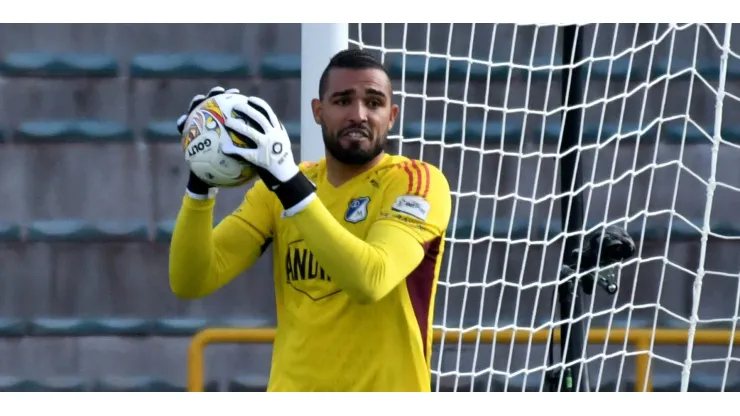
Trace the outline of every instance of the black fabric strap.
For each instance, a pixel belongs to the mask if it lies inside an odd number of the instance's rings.
[[[211,187],[200,179],[190,170],[190,173],[187,185],[187,190],[192,193],[198,195],[208,195]]]
[[[281,202],[285,210],[289,209],[302,201],[316,190],[315,186],[301,171],[285,183],[281,183],[274,188],[273,191]]]

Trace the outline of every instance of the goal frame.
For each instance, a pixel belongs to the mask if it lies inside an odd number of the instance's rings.
[[[300,161],[311,161],[316,162],[324,157],[324,145],[320,128],[314,121],[311,105],[311,100],[317,96],[320,77],[328,62],[336,53],[348,47],[349,43],[349,24],[325,23],[301,23],[301,61],[300,94]]]
[[[650,345],[685,345],[691,338],[696,345],[726,345],[730,343],[740,343],[740,332],[733,333],[720,329],[699,329],[692,335],[688,329],[659,329],[655,331],[648,328],[631,329],[621,328],[591,328],[586,337],[589,343],[610,343],[633,346],[635,350],[635,392],[652,392],[650,360]],[[205,350],[212,344],[273,344],[276,328],[233,328],[216,326],[198,331],[191,340],[187,355],[187,388],[189,392],[204,392],[206,373]],[[556,342],[561,342],[561,331],[544,329],[535,331],[531,329],[505,330],[498,331],[490,329],[460,332],[434,329],[433,342],[473,344],[477,342],[491,343],[495,341],[503,343],[513,342],[517,345],[525,345],[531,342],[541,344],[551,342],[550,337]]]
[[[584,370],[585,346],[590,343],[612,343],[633,346],[636,368],[635,391],[652,391],[650,360],[654,345],[723,345],[740,342],[740,332],[732,333],[725,330],[717,330],[625,328],[592,328],[587,332],[582,318],[582,295],[590,293],[595,283],[603,283],[598,275],[588,273],[576,279],[571,277],[582,274],[582,261],[576,260],[571,264],[564,260],[563,269],[571,266],[570,272],[561,275],[561,284],[556,289],[562,325],[547,329],[519,328],[515,331],[490,329],[451,330],[438,328],[434,330],[434,342],[457,343],[493,342],[522,344],[529,343],[547,344],[550,358],[554,355],[552,347],[556,341],[561,345],[561,360],[551,358],[548,367],[558,367],[564,370],[549,374],[543,389],[553,391],[587,391],[589,386]],[[559,163],[562,198],[561,220],[568,237],[565,242],[565,259],[575,251],[582,252],[585,241],[584,234],[583,195],[573,191],[582,187],[578,148],[582,131],[583,78],[581,71],[584,65],[578,25],[561,26],[563,41],[562,125],[560,131],[560,153],[564,155]],[[314,161],[323,157],[323,144],[320,129],[313,121],[309,100],[315,97],[320,75],[330,57],[349,45],[349,24],[302,24],[301,63],[301,147],[300,160]],[[205,371],[204,352],[208,345],[216,343],[273,343],[275,328],[237,328],[213,327],[197,332],[191,342],[187,359],[188,391],[203,391]]]
[[[579,232],[584,226],[584,202],[582,193],[574,193],[573,189],[580,189],[583,183],[579,160],[580,152],[569,150],[578,148],[580,141],[583,108],[576,105],[583,101],[583,90],[581,72],[582,65],[573,65],[582,61],[582,39],[579,35],[579,25],[562,26],[564,45],[563,59],[564,73],[561,95],[563,105],[560,154],[564,154],[560,166],[561,191],[564,196],[561,201],[562,223],[565,231],[569,233],[564,245],[565,253],[581,250],[583,235]],[[328,60],[338,51],[349,46],[349,24],[325,24],[303,23],[301,29],[301,136],[301,161],[315,161],[323,157],[323,144],[321,134],[312,118],[310,102],[314,97],[320,76]],[[557,298],[562,323],[560,329],[565,336],[560,339],[561,371],[549,373],[547,379],[549,391],[588,391],[588,379],[583,376],[582,361],[586,349],[584,320],[573,321],[573,317],[582,316],[581,287],[576,281],[568,280],[557,286]],[[549,366],[554,365],[553,344],[548,342]]]
[[[563,107],[561,136],[559,153],[564,155],[560,164],[561,190],[564,196],[561,201],[561,223],[569,235],[564,242],[565,254],[582,250],[584,235],[578,232],[584,227],[584,202],[582,193],[574,193],[573,190],[582,188],[583,180],[579,166],[580,152],[569,150],[577,149],[580,143],[583,108],[576,105],[583,101],[582,65],[573,65],[582,61],[582,39],[579,35],[579,25],[562,26],[564,45],[563,59],[564,73],[561,95]],[[323,157],[324,147],[320,130],[314,123],[310,105],[326,63],[337,52],[349,46],[349,23],[331,23],[327,24],[303,23],[301,27],[301,77],[300,81],[301,135],[300,139],[301,161],[316,161]],[[555,298],[559,304],[561,324],[560,331],[564,336],[560,338],[560,370],[547,373],[547,389],[551,391],[588,391],[588,378],[584,373],[582,363],[586,346],[584,320],[573,321],[573,317],[582,317],[581,286],[576,279],[570,280],[566,274],[565,281],[557,286]],[[554,365],[554,335],[547,345],[548,366]],[[576,264],[575,274],[579,272],[580,264]]]

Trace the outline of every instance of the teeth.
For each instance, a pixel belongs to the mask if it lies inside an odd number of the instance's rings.
[[[365,136],[363,133],[359,132],[352,132],[348,133],[348,136],[354,138],[364,138]]]

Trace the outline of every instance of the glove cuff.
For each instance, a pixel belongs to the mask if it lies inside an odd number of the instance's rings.
[[[188,182],[186,187],[187,192],[190,197],[201,200],[210,199],[214,198],[217,192],[217,188],[211,187],[199,178],[191,171],[189,175]]]
[[[315,186],[304,173],[299,172],[287,181],[276,186],[273,190],[282,205],[284,210],[288,210],[307,198],[309,196],[315,192],[316,188]]]

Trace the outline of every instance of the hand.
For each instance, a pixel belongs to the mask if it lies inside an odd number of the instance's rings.
[[[285,183],[299,173],[299,169],[293,157],[290,139],[283,125],[268,104],[263,100],[257,97],[249,97],[247,103],[234,105],[233,112],[239,117],[227,117],[224,125],[234,133],[246,139],[254,144],[254,148],[246,148],[238,147],[230,142],[222,145],[222,152],[227,155],[238,156],[271,174],[280,183]],[[280,184],[269,184],[273,188]]]
[[[283,125],[268,104],[262,99],[255,97],[249,97],[246,103],[237,104],[233,107],[232,111],[236,117],[226,116],[225,126],[233,134],[240,136],[242,140],[253,145],[252,148],[237,147],[232,143],[223,144],[222,153],[242,158],[257,167],[260,176],[265,184],[277,197],[288,215],[293,215],[306,207],[316,197],[315,186],[299,169],[293,158],[290,139]]]
[[[234,88],[226,90],[219,86],[218,86],[211,89],[206,95],[201,94],[195,95],[191,100],[187,112],[179,117],[177,121],[177,128],[179,133],[182,134],[184,129],[184,125],[187,118],[193,110],[205,100],[214,96],[227,93],[232,94],[238,94],[241,92],[239,90]]]
[[[206,95],[201,94],[195,95],[191,100],[187,112],[179,117],[176,124],[179,133],[182,135],[185,123],[190,113],[199,105],[208,98],[225,93],[239,93],[239,89],[230,89],[226,90],[218,86],[211,89]],[[218,190],[211,187],[200,179],[190,170],[186,189],[188,193],[192,198],[199,199],[207,199],[214,198]]]

